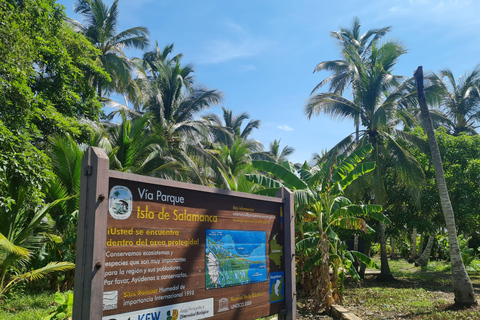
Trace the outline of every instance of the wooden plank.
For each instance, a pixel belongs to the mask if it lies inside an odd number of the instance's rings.
[[[283,199],[279,198],[265,196],[261,195],[251,194],[229,190],[209,187],[181,182],[140,175],[110,170],[109,177],[132,181],[133,182],[140,182],[146,184],[159,184],[170,187],[177,188],[185,190],[190,190],[203,192],[207,193],[225,195],[231,197],[243,198],[252,199],[276,203],[282,203]]]
[[[296,320],[296,284],[295,261],[295,223],[294,200],[293,193],[287,188],[282,188],[276,195],[284,200],[284,225],[285,230],[284,234],[285,238],[284,246],[285,260],[285,299],[287,310],[284,316],[284,320]]]
[[[102,315],[104,268],[105,259],[108,201],[106,201],[108,187],[109,159],[101,148],[89,148],[82,162],[82,173],[80,190],[79,217],[77,232],[77,251],[75,277],[73,316],[73,320],[101,319]]]

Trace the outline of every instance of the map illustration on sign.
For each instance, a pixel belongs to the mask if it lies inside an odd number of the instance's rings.
[[[206,229],[206,247],[205,258],[206,269],[205,273],[206,285],[206,289],[219,288],[246,284],[267,281],[267,253],[266,232],[262,231],[228,230],[222,230]]]
[[[276,239],[277,235],[276,233],[272,238],[270,242],[270,254],[269,256],[272,261],[280,268],[281,268],[281,259],[283,255],[283,246],[278,244]]]

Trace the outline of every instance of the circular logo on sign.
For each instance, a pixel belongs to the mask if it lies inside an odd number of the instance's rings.
[[[132,211],[133,203],[133,197],[131,191],[127,187],[121,186],[115,186],[110,190],[109,201],[109,212],[114,219],[123,220],[127,219],[131,215]]]

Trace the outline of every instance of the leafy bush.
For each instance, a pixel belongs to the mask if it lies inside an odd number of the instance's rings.
[[[64,293],[56,292],[55,295],[55,301],[58,306],[56,310],[41,320],[62,320],[71,319],[73,310],[73,293],[70,291]]]
[[[466,266],[467,272],[480,272],[480,260],[478,259],[473,259],[467,267]]]

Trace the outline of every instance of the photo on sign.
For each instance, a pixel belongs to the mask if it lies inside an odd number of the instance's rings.
[[[110,190],[109,201],[109,212],[111,216],[115,219],[120,220],[124,220],[130,217],[133,207],[133,197],[131,191],[127,187],[121,186],[115,186]]]
[[[267,281],[267,247],[266,232],[262,231],[232,230],[224,230],[206,229],[206,236],[205,262],[206,268],[205,276],[206,284],[206,289],[220,288]]]

